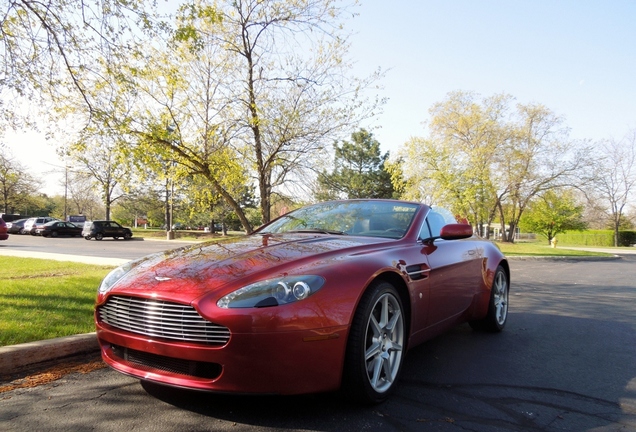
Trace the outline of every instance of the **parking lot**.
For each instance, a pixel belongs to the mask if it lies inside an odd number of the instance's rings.
[[[473,332],[467,324],[409,351],[398,391],[384,404],[366,407],[351,405],[332,394],[293,397],[217,395],[166,388],[140,382],[107,369],[101,369],[85,374],[73,374],[41,386],[0,393],[0,429],[12,431],[40,430],[109,431],[122,430],[167,431],[171,430],[324,431],[636,431],[636,255],[626,255],[622,259],[591,261],[559,260],[511,260],[512,284],[509,321],[504,332],[496,335]]]

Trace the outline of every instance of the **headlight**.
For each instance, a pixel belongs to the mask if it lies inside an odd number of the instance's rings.
[[[247,286],[233,292],[223,297],[217,302],[217,306],[221,308],[237,308],[266,307],[282,305],[306,299],[320,289],[324,283],[324,279],[319,276],[290,276],[261,281]]]
[[[99,287],[99,293],[104,294],[108,292],[123,276],[131,270],[133,266],[133,262],[129,262],[122,265],[111,271],[102,281]]]

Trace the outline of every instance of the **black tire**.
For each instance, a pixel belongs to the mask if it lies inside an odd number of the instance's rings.
[[[85,237],[84,235],[85,240],[91,240],[91,236],[90,235],[86,235]]]
[[[509,300],[509,278],[504,268],[500,265],[496,269],[492,284],[488,311],[486,315],[483,319],[469,322],[470,326],[475,330],[491,332],[499,332],[503,330],[507,321]]]
[[[126,232],[124,235],[124,239],[126,240],[130,240],[132,237],[132,233]]]
[[[54,238],[59,236],[59,233],[56,231],[52,231],[51,236],[54,237]]]
[[[96,240],[101,241],[103,238],[103,234],[101,233],[96,233],[94,237],[95,237]]]
[[[346,396],[358,402],[375,404],[384,401],[394,391],[401,372],[407,338],[406,329],[406,319],[401,299],[396,289],[389,282],[375,281],[364,294],[354,315],[347,345],[343,381],[343,390]]]

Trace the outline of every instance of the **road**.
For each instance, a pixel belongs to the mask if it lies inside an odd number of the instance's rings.
[[[184,246],[190,242],[160,240],[148,240],[134,237],[130,240],[115,240],[111,238],[106,238],[100,241],[92,240],[88,241],[80,237],[60,237],[56,238],[26,235],[10,235],[9,240],[0,242],[0,253],[16,251],[23,251],[37,253],[50,253],[66,255],[79,255],[91,257],[126,259],[133,259],[153,253]]]
[[[509,321],[503,333],[494,335],[473,332],[466,324],[408,352],[399,388],[389,401],[377,406],[363,407],[352,405],[332,394],[291,397],[254,397],[218,395],[165,388],[141,382],[107,369],[101,369],[85,374],[71,374],[48,384],[0,393],[0,431],[116,431],[127,430],[150,431],[196,430],[243,431],[528,431],[636,431],[636,255],[612,261],[591,261],[513,260],[511,301]]]

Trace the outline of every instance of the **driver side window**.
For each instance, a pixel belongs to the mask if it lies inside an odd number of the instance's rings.
[[[454,223],[456,222],[451,213],[447,210],[442,208],[437,207],[435,208],[431,208],[426,217],[426,221],[420,233],[420,239],[436,238],[440,236],[440,232],[442,227],[450,223]]]
[[[428,214],[426,219],[430,230],[431,237],[439,237],[441,229],[446,223],[444,217],[435,210],[431,210]]]

